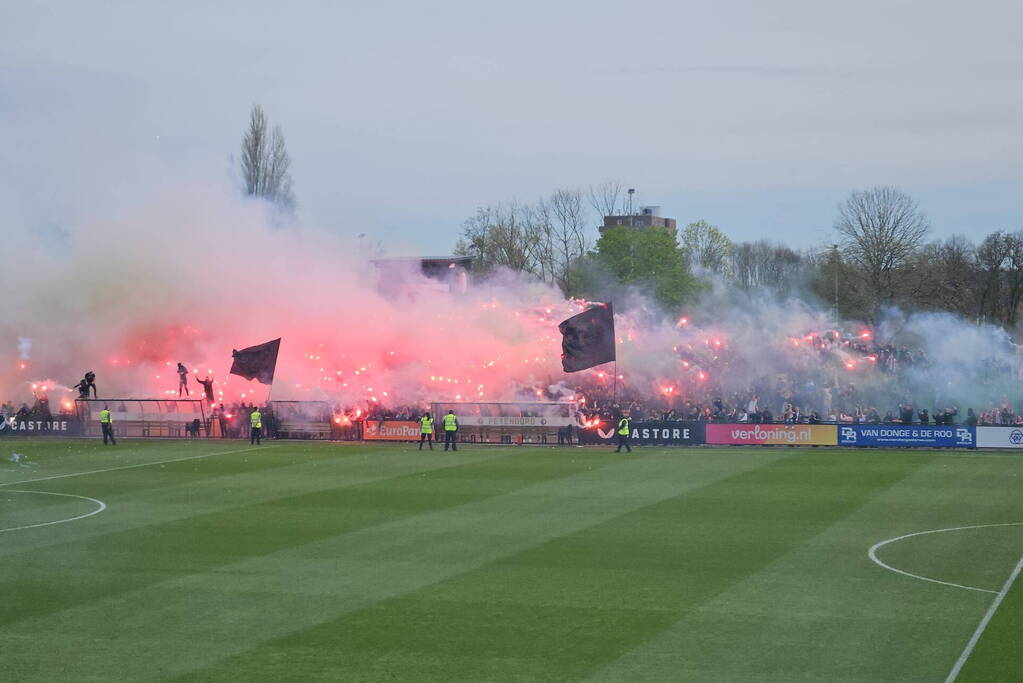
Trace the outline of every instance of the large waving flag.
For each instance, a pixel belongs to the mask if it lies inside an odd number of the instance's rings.
[[[562,348],[562,364],[564,372],[576,372],[616,360],[614,324],[612,306],[609,302],[599,304],[560,323],[559,329],[563,335]]]
[[[241,376],[249,380],[255,379],[264,384],[272,384],[274,376],[281,338],[259,345],[232,351],[233,362],[229,373]]]

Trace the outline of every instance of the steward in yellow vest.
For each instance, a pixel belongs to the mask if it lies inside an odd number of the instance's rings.
[[[450,444],[453,451],[457,451],[456,437],[458,426],[457,418],[450,409],[448,414],[444,416],[443,422],[445,435],[444,450],[447,451]]]
[[[631,421],[628,413],[624,413],[618,422],[617,437],[617,446],[616,453],[620,453],[623,446],[626,448],[628,453],[632,453],[630,444],[631,436]]]
[[[254,407],[253,411],[250,415],[250,424],[251,428],[250,435],[250,444],[261,444],[261,431],[262,429],[261,414],[258,407]]]
[[[106,445],[109,439],[112,445],[116,445],[112,425],[112,416],[106,404],[99,414],[104,445]]]
[[[421,434],[419,445],[419,450],[422,450],[424,441],[428,442],[430,450],[433,451],[433,444],[434,420],[427,412],[420,420]]]

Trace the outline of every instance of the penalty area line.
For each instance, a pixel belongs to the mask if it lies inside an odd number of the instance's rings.
[[[62,474],[10,482],[0,483],[0,487],[13,486],[18,486],[23,484],[103,473],[158,465],[195,460],[259,450],[265,450],[265,447],[252,447],[250,448],[191,456],[152,462],[134,464],[74,473]]]
[[[977,628],[945,680],[945,683],[954,683],[966,662],[996,611],[999,607],[1023,569],[1023,555],[988,609]]]

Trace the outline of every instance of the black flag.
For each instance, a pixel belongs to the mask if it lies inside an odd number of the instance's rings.
[[[274,375],[281,338],[258,345],[239,350],[232,350],[233,363],[229,373],[239,375],[249,380],[255,379],[264,384],[272,384]]]
[[[615,360],[615,338],[612,306],[610,302],[599,304],[560,323],[559,329],[563,335],[562,348],[562,364],[564,372],[576,372]]]

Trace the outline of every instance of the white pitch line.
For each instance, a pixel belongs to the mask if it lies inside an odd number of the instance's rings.
[[[104,511],[107,507],[103,501],[90,497],[78,495],[61,493],[41,491],[23,490],[9,489],[7,493],[20,493],[48,495],[67,497],[82,499],[97,504],[97,508],[91,512],[73,517],[59,520],[8,528],[0,528],[0,533],[36,528],[65,523],[79,520],[96,515]]]
[[[1023,569],[1023,555],[1001,589],[998,593],[963,651],[945,680],[945,683],[954,683],[985,629],[1017,578]]]
[[[876,553],[879,549],[889,544],[909,538],[925,535],[939,533],[984,528],[1015,526],[1023,526],[1023,521],[1013,523],[1005,523],[967,526],[930,530],[912,533],[889,539],[874,544],[868,551],[868,555],[872,561],[883,568],[905,576],[929,582],[967,590],[997,594],[998,591],[944,581],[907,572],[891,566],[880,560]]]
[[[95,470],[22,480],[4,483],[0,483],[0,487],[19,485],[30,483],[109,472],[165,464],[199,459],[265,449],[265,447],[254,447],[246,449],[241,449],[224,452],[206,454],[145,463],[141,463]]]

